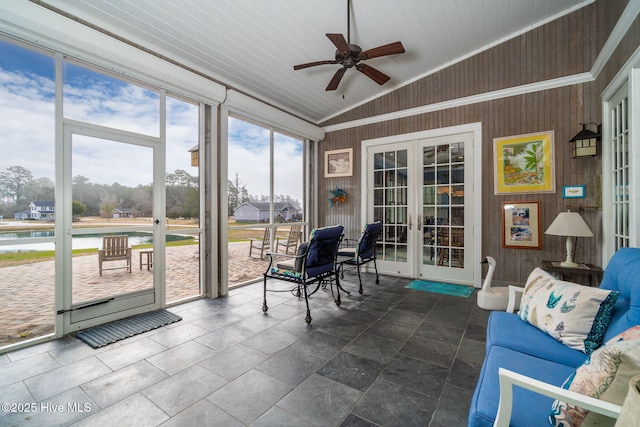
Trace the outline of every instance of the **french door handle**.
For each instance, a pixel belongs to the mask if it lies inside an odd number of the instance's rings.
[[[408,226],[409,230],[412,230],[412,218],[410,213],[408,216]]]
[[[421,214],[418,214],[417,227],[418,230],[421,230],[422,228],[422,218]]]

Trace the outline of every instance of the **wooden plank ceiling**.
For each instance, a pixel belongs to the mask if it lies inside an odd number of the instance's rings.
[[[324,89],[340,65],[324,65],[293,71],[293,65],[315,61],[334,59],[335,48],[325,33],[342,33],[347,38],[347,0],[42,0],[37,3],[51,6],[199,71],[226,85],[256,97],[314,123],[318,123],[434,72],[448,65],[593,2],[586,0],[352,0],[350,40],[365,50],[396,41],[403,43],[407,53],[371,59],[365,62],[391,77],[382,87],[355,69],[348,70],[337,90],[328,92]]]

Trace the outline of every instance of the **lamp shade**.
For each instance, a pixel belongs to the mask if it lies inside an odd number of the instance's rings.
[[[555,219],[545,232],[545,234],[552,235],[578,237],[593,237],[594,235],[586,223],[578,212],[561,212]]]
[[[560,264],[562,267],[575,268],[579,265],[573,261],[573,248],[576,237],[593,237],[593,234],[579,213],[567,211],[569,212],[561,212],[544,233],[549,235],[566,236],[566,259]]]

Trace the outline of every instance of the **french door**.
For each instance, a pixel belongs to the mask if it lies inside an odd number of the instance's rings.
[[[366,169],[367,191],[365,204],[367,220],[382,221],[384,228],[382,237],[378,244],[378,268],[384,273],[432,280],[474,284],[474,264],[480,262],[476,258],[474,230],[474,201],[473,170],[473,133],[464,133],[412,139],[390,143],[368,143],[366,147]]]
[[[64,212],[64,231],[61,237],[64,292],[64,328],[66,333],[159,307],[161,300],[157,284],[163,272],[164,258],[164,222],[158,212],[164,212],[163,202],[164,174],[162,150],[159,139],[105,128],[94,125],[80,125],[64,124],[63,165],[64,187],[75,191],[64,191],[60,207]],[[104,192],[101,197],[99,217],[81,217],[74,212],[78,204],[82,205],[82,192],[77,190],[84,181],[104,185]],[[130,250],[123,260],[99,261],[99,254],[106,236],[125,236]],[[143,217],[137,207],[123,204],[124,193],[133,188],[151,198],[152,216]]]

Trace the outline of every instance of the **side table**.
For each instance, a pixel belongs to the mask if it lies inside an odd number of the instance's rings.
[[[148,250],[141,250],[139,253],[139,258],[140,268],[142,271],[142,266],[146,266],[148,271],[149,270],[153,267],[153,251],[154,250],[150,249]],[[146,255],[146,261],[144,264],[143,261],[143,255]]]
[[[542,269],[548,272],[560,274],[561,280],[565,280],[565,275],[584,275],[589,277],[589,286],[598,286],[603,272],[601,268],[591,264],[580,264],[576,267],[564,267],[560,265],[560,261],[542,261]]]

